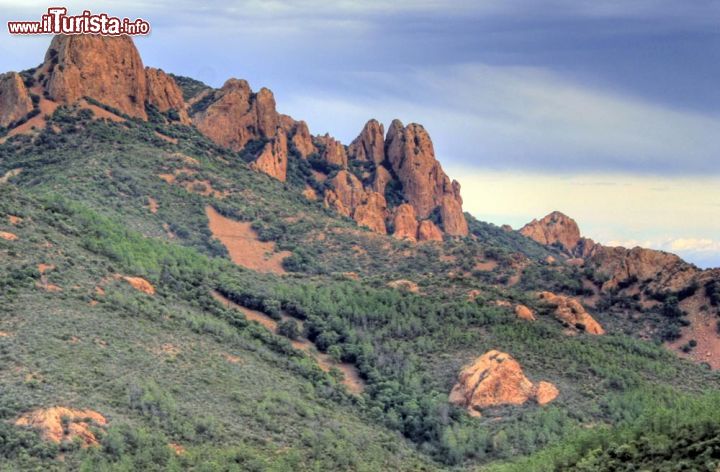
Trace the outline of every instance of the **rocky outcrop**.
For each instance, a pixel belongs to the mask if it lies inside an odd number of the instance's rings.
[[[529,321],[535,321],[536,319],[534,312],[526,306],[521,304],[515,305],[514,311],[517,317],[524,320]]]
[[[287,139],[284,131],[280,128],[275,136],[270,142],[266,143],[260,155],[255,161],[251,163],[251,168],[264,173],[282,182],[286,182],[288,160]]]
[[[376,120],[372,119],[366,123],[360,135],[352,142],[348,148],[348,155],[353,159],[372,162],[376,164],[380,164],[385,160],[384,143],[384,127]]]
[[[372,189],[377,192],[381,194],[385,195],[387,185],[393,180],[391,173],[384,166],[380,165],[375,169],[372,181]]]
[[[5,127],[14,122],[21,119],[33,110],[33,104],[29,93],[23,82],[22,78],[18,73],[10,72],[0,75],[0,127]]]
[[[449,398],[450,403],[467,408],[472,415],[479,416],[481,410],[502,405],[521,405],[531,400],[535,400],[540,404],[545,404],[555,399],[559,392],[550,382],[541,382],[535,385],[525,376],[519,363],[508,354],[495,350],[491,350],[478,358],[460,372],[458,381],[451,391]]]
[[[174,109],[177,112],[180,122],[186,125],[190,123],[190,119],[186,109],[182,93],[180,89],[173,78],[160,69],[147,67],[145,70],[147,89],[147,98],[148,102],[156,107],[161,112],[167,112]]]
[[[365,202],[356,208],[353,215],[353,219],[361,226],[367,227],[370,230],[380,234],[386,234],[387,231],[385,222],[387,211],[387,204],[385,198],[379,193],[370,191],[366,195]]]
[[[571,218],[558,211],[554,211],[540,220],[533,220],[518,231],[523,235],[543,245],[559,245],[571,254],[574,251],[581,239],[579,227],[575,221]]]
[[[341,142],[332,137],[328,133],[327,135],[315,137],[315,143],[320,151],[320,157],[329,164],[342,168],[346,168],[348,163],[348,157],[345,148]]]
[[[387,203],[381,194],[364,188],[362,182],[353,174],[346,170],[341,170],[333,178],[328,181],[329,187],[325,195],[325,205],[335,209],[338,213],[352,218],[359,224],[381,234],[386,234]]]
[[[541,292],[538,297],[554,309],[554,316],[565,324],[570,328],[579,330],[595,335],[603,335],[605,332],[601,325],[588,313],[580,302],[571,297],[556,294],[549,292]]]
[[[66,442],[72,442],[78,438],[84,447],[98,444],[98,441],[90,427],[104,427],[108,424],[104,416],[97,412],[90,410],[78,410],[62,407],[53,407],[51,408],[33,410],[20,416],[13,423],[17,426],[28,427],[38,430],[44,440],[56,443]]]
[[[407,240],[414,242],[417,241],[418,224],[414,208],[410,204],[404,203],[397,207],[393,221],[394,232],[393,235],[396,239]]]
[[[212,93],[211,97],[203,101],[207,105],[194,107],[191,118],[199,130],[216,143],[236,151],[242,150],[249,141],[264,139],[268,140],[274,138],[280,125],[280,117],[275,108],[275,101],[271,91],[263,88],[257,94],[253,93],[247,81],[235,79],[229,79],[222,88]]]
[[[458,182],[451,182],[436,159],[432,142],[427,132],[421,125],[411,124],[406,127],[398,120],[394,120],[389,128],[385,143],[385,155],[402,186],[404,198],[414,207],[419,218],[424,219],[429,217],[433,211],[440,207],[443,228],[449,234],[456,236],[467,236],[467,223],[463,225],[464,217],[461,210],[462,200],[460,196],[460,188]]]
[[[146,74],[141,58],[130,36],[111,37],[95,35],[60,35],[53,38],[45,59],[42,69],[47,71],[44,86],[49,98],[60,103],[73,103],[86,96],[90,97],[133,117],[147,119],[145,108],[147,93]]]
[[[291,135],[291,140],[295,148],[302,157],[305,158],[317,152],[317,149],[313,143],[312,138],[307,125],[304,121],[299,121],[293,124]]]
[[[432,221],[428,220],[424,220],[419,223],[418,229],[418,241],[435,241],[439,242],[443,241],[443,233]]]
[[[123,279],[135,289],[146,294],[151,295],[155,295],[155,287],[148,281],[140,277],[122,276],[122,280]]]

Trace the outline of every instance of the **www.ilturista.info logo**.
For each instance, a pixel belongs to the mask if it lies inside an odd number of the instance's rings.
[[[22,35],[45,34],[63,34],[67,35],[84,34],[92,34],[109,36],[130,35],[146,35],[150,33],[150,23],[140,18],[133,20],[126,18],[119,18],[110,16],[104,13],[100,14],[94,14],[86,10],[81,15],[73,16],[67,16],[67,8],[61,7],[52,7],[47,10],[47,14],[43,15],[40,21],[14,21],[8,22],[8,30],[10,34]]]

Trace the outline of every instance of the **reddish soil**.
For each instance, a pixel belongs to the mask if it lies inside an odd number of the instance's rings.
[[[3,239],[9,241],[14,241],[18,240],[18,236],[12,233],[0,231],[0,239]]]
[[[154,131],[154,134],[158,137],[172,144],[177,144],[178,142],[178,140],[169,136],[167,136],[156,131]]]
[[[90,410],[77,410],[61,407],[54,407],[45,409],[39,409],[24,414],[14,421],[16,426],[24,426],[39,430],[43,439],[57,443],[65,441],[72,441],[76,438],[80,438],[84,447],[98,445],[98,441],[90,429],[91,425],[102,427],[107,426],[107,421],[104,416],[97,412]]]
[[[282,266],[282,261],[292,253],[288,251],[275,252],[275,244],[271,242],[264,242],[260,241],[250,222],[238,222],[220,215],[213,207],[208,206],[205,211],[209,221],[209,228],[215,238],[219,240],[227,249],[233,262],[246,268],[260,272],[280,274],[284,275],[285,271]]]
[[[667,345],[678,352],[679,356],[691,359],[696,362],[707,362],[713,370],[720,368],[720,337],[717,331],[717,316],[709,311],[701,311],[700,308],[707,303],[707,299],[701,294],[697,294],[685,300],[680,305],[681,309],[688,313],[687,319],[691,324],[681,330],[681,338]],[[698,344],[689,353],[685,353],[680,349],[691,340],[695,340]]]

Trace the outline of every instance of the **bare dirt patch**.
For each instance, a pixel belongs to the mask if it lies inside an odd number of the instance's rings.
[[[14,226],[16,226],[21,223],[22,223],[23,219],[23,218],[13,215],[8,215],[8,222]]]
[[[76,438],[80,438],[84,447],[98,444],[98,440],[91,430],[91,426],[98,427],[104,427],[108,424],[104,416],[92,410],[76,410],[63,407],[53,407],[45,409],[38,409],[24,414],[15,421],[14,425],[29,427],[39,430],[43,439],[57,443],[67,441],[71,442]]]
[[[155,287],[151,283],[144,279],[139,277],[122,276],[121,278],[131,285],[133,288],[149,295],[155,295]]]
[[[125,119],[105,109],[90,103],[83,99],[78,102],[81,109],[85,109],[92,110],[94,119],[103,119],[115,122],[125,122]]]
[[[292,254],[288,251],[275,252],[275,243],[260,241],[250,222],[240,222],[224,217],[209,205],[205,210],[209,221],[209,228],[215,238],[219,240],[227,249],[233,262],[246,268],[260,272],[280,274],[284,275],[285,271],[282,266],[282,261]]]
[[[174,138],[163,134],[158,132],[159,131],[154,131],[154,134],[158,137],[172,144],[177,144],[178,142],[177,138]]]
[[[720,369],[720,337],[717,332],[717,316],[707,311],[701,311],[700,307],[704,304],[705,298],[699,293],[681,302],[680,307],[688,314],[687,319],[691,324],[682,329],[680,338],[667,344],[682,357],[688,358],[696,362],[707,362],[713,369]],[[695,340],[697,344],[688,354],[681,349],[691,340]]]
[[[5,184],[12,178],[17,176],[21,174],[23,169],[21,168],[16,168],[8,171],[1,177],[0,178],[0,184]]]
[[[157,213],[159,208],[157,200],[151,197],[148,197],[148,207],[150,211],[153,215]]]

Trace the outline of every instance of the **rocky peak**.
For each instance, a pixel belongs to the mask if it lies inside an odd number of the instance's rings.
[[[552,245],[559,244],[567,251],[572,254],[581,239],[579,227],[573,219],[558,211],[554,211],[540,220],[535,219],[519,230],[521,234],[543,245]]]
[[[463,215],[459,184],[450,180],[436,159],[432,142],[427,132],[421,125],[411,124],[406,127],[398,120],[394,120],[389,128],[385,142],[385,155],[402,186],[404,197],[414,207],[419,218],[424,219],[429,217],[436,209],[440,208],[443,227],[448,235],[463,236],[468,234],[467,224]]]
[[[47,78],[43,85],[50,99],[60,103],[73,103],[84,97],[89,96],[130,116],[147,119],[145,108],[147,93],[146,74],[141,58],[131,38],[127,36],[110,37],[95,35],[59,35],[54,37],[46,54],[45,61],[41,67]]]
[[[298,121],[293,124],[291,132],[292,138],[292,142],[296,150],[300,153],[301,157],[305,158],[317,152],[317,149],[313,143],[312,138],[307,125],[304,121]]]
[[[329,164],[343,168],[346,168],[348,163],[348,156],[344,145],[339,141],[328,134],[323,135],[325,136],[319,136],[315,137],[315,141],[320,150],[320,154],[322,159]]]
[[[147,67],[145,70],[147,89],[147,98],[148,102],[156,107],[161,112],[167,112],[171,110],[175,110],[179,117],[181,123],[185,124],[189,124],[190,120],[183,97],[182,92],[173,78],[160,69]]]
[[[196,106],[191,117],[198,129],[216,143],[236,151],[242,150],[249,141],[253,140],[274,138],[281,123],[281,119],[275,108],[275,101],[272,92],[264,87],[257,94],[253,93],[247,81],[236,79],[229,79],[222,88],[214,92],[211,98],[205,100],[210,102],[205,108]]]
[[[377,120],[373,119],[367,122],[364,127],[359,136],[352,142],[348,148],[348,153],[351,158],[362,161],[369,161],[378,164],[382,163],[385,159],[384,142],[384,127]]]
[[[15,72],[10,72],[0,75],[0,127],[4,127],[26,116],[29,112],[33,110],[33,104],[28,91],[24,84],[21,76]]]

